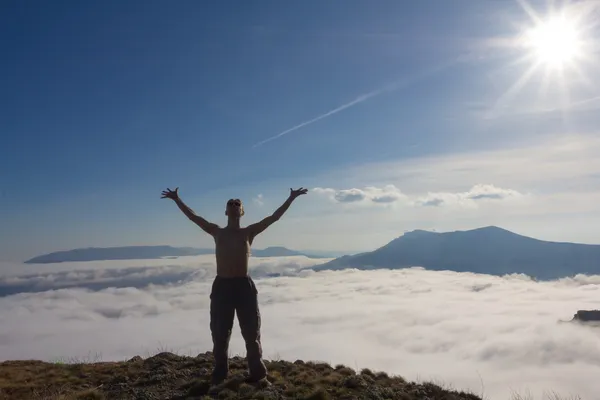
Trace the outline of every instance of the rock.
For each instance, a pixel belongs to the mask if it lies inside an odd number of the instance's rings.
[[[593,321],[600,322],[600,310],[578,310],[576,314],[574,315],[573,320],[576,321],[589,322]]]

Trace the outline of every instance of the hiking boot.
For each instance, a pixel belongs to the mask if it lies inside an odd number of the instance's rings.
[[[212,378],[210,382],[210,385],[213,386],[218,386],[222,385],[225,380],[224,378]]]
[[[207,394],[212,395],[217,394],[223,389],[226,378],[222,377],[213,377],[210,382],[210,386]]]
[[[208,394],[217,394],[222,388],[224,381],[225,383],[225,378],[221,377],[212,377],[212,378],[210,382],[210,386]]]
[[[217,385],[211,384],[207,393],[209,395],[215,395],[219,393],[221,388]]]
[[[272,386],[272,384],[268,379],[267,377],[257,378],[249,377],[245,379],[246,384],[247,383],[253,385],[260,388],[264,388]]]

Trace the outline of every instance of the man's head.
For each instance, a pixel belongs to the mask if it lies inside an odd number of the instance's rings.
[[[227,202],[225,214],[226,215],[230,217],[240,217],[244,215],[244,210],[243,205],[240,199],[231,199]]]

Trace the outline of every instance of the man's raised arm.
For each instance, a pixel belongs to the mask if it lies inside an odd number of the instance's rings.
[[[172,199],[176,203],[179,208],[190,220],[198,225],[202,229],[207,233],[214,236],[218,229],[218,225],[214,224],[195,214],[193,210],[186,205],[178,196],[178,187],[173,191],[167,188],[167,191],[163,191],[161,198],[168,198]]]
[[[264,231],[265,229],[278,220],[279,220],[288,209],[294,200],[299,196],[307,193],[307,189],[302,188],[295,190],[290,189],[290,194],[287,200],[271,215],[258,222],[248,226],[247,230],[248,229],[253,239],[257,235]]]

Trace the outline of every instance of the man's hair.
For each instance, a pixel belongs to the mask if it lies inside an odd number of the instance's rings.
[[[232,198],[227,201],[226,209],[225,211],[225,215],[227,215],[227,208],[233,203],[237,203],[238,206],[239,204],[240,210],[240,216],[243,216],[245,213],[243,202],[239,199],[238,198],[234,199]]]

